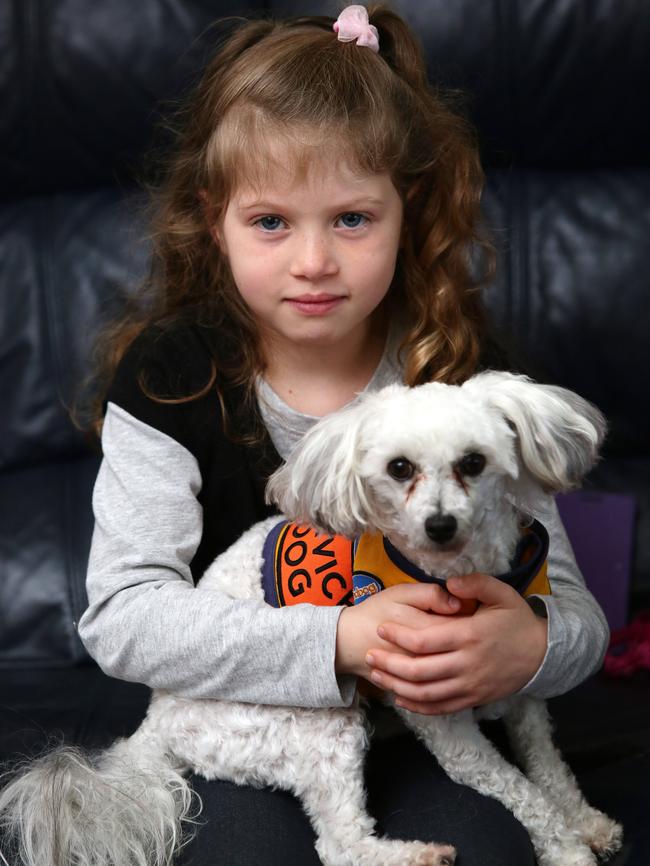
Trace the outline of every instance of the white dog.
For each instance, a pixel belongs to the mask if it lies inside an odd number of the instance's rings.
[[[547,493],[574,488],[595,462],[606,424],[597,409],[571,392],[506,373],[486,372],[457,387],[434,383],[411,389],[397,385],[364,396],[316,425],[269,483],[269,496],[293,519],[329,534],[352,536],[378,531],[417,568],[441,578],[476,571],[499,575],[508,571],[521,535],[522,515],[534,512]],[[367,740],[362,700],[345,709],[305,709],[186,699],[155,691],[145,720],[132,737],[119,741],[91,762],[75,750],[65,749],[48,756],[12,781],[0,795],[0,821],[22,840],[22,862],[31,866],[163,866],[171,862],[184,822],[192,821],[192,795],[184,776],[188,771],[241,784],[280,787],[298,795],[317,833],[317,851],[325,866],[399,866],[454,863],[455,853],[451,846],[377,838],[365,805],[363,766]],[[594,866],[597,854],[610,854],[620,846],[621,828],[585,802],[574,779],[551,742],[551,729],[544,703],[519,696],[490,706],[438,718],[397,710],[452,778],[502,802],[529,831],[540,866]],[[253,527],[206,572],[196,591],[216,588],[238,598],[263,598],[261,574],[265,538],[281,518],[273,517]],[[504,717],[514,752],[526,775],[510,765],[479,730],[477,717]]]

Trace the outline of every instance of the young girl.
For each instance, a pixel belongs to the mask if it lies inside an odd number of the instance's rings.
[[[526,601],[490,575],[475,574],[449,582],[450,595],[435,586],[394,586],[354,608],[297,606],[275,609],[261,603],[193,592],[205,568],[249,526],[270,513],[263,496],[266,479],[315,420],[353,401],[358,393],[401,379],[411,385],[434,379],[457,384],[490,362],[478,286],[470,262],[491,250],[478,231],[482,176],[474,140],[467,126],[427,84],[424,62],[413,35],[399,16],[382,7],[349,7],[337,22],[324,17],[245,22],[221,45],[188,107],[184,129],[157,198],[153,261],[146,300],[107,336],[103,348],[102,464],[94,492],[95,527],[88,576],[89,606],[78,627],[86,648],[108,674],[191,697],[313,707],[348,706],[361,676],[394,693],[401,705],[421,713],[446,713],[488,702],[520,690],[543,698],[566,691],[598,668],[608,639],[604,617],[582,581],[556,511],[545,521],[552,540],[549,560],[553,597]],[[381,833],[394,837],[456,844],[462,866],[533,864],[534,858],[526,833],[500,804],[450,782],[393,715],[395,729],[377,737],[368,762],[369,803]],[[179,863],[318,864],[311,828],[297,801],[286,793],[193,779],[203,801],[202,823]],[[450,630],[460,599],[475,599],[479,608]],[[380,732],[389,715],[373,706],[370,713]]]

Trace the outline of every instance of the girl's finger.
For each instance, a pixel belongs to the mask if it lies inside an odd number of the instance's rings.
[[[374,671],[369,680],[381,688],[392,693],[396,696],[410,701],[430,703],[437,703],[469,698],[468,690],[464,686],[462,682],[456,679],[449,679],[438,682],[414,683],[393,676],[382,671]]]
[[[397,706],[418,714],[436,716],[445,715],[463,711],[472,707],[473,703],[468,699],[458,699],[445,702],[422,702],[410,701],[404,698],[397,698],[395,702]]]
[[[509,607],[520,602],[521,596],[510,585],[490,575],[479,573],[475,573],[449,579],[449,590],[460,598],[465,599],[472,599],[486,605],[496,605],[504,607]]]
[[[405,655],[380,649],[373,648],[366,657],[366,661],[371,669],[390,674],[403,680],[414,682],[436,682],[453,678],[459,676],[463,669],[463,658],[459,652],[451,652],[420,656]]]
[[[392,605],[390,610],[385,613],[386,618],[395,623],[408,628],[420,630],[432,626],[433,617],[440,617],[440,615],[424,611],[406,604]]]
[[[446,615],[457,613],[461,606],[459,599],[449,593],[446,588],[437,584],[413,583],[402,583],[383,591],[391,596],[391,601],[407,604],[425,611],[431,611],[435,613]]]
[[[455,620],[440,622],[431,627],[425,628],[412,628],[406,625],[389,621],[383,623],[376,629],[379,637],[412,653],[421,655],[448,652],[456,650],[468,642],[462,620]]]

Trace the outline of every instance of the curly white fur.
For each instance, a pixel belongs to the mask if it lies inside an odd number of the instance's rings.
[[[381,530],[403,554],[426,571],[445,577],[475,570],[494,574],[506,571],[518,537],[521,513],[540,507],[540,487],[548,493],[573,488],[596,460],[606,424],[597,409],[571,392],[506,373],[487,372],[457,387],[433,383],[410,389],[396,385],[366,396],[316,425],[269,483],[268,494],[290,518],[315,525],[327,532],[351,536],[369,529]],[[363,766],[368,737],[359,700],[349,709],[303,709],[184,699],[158,690],[153,696],[145,721],[130,739],[117,742],[93,767],[77,755],[54,754],[22,772],[0,793],[0,823],[17,841],[19,862],[29,866],[157,866],[170,863],[179,843],[181,821],[191,820],[190,792],[181,774],[190,769],[208,779],[224,779],[247,785],[281,787],[298,795],[317,833],[317,850],[324,866],[400,866],[454,863],[455,853],[451,846],[379,839],[365,805]],[[435,718],[398,711],[453,779],[503,802],[529,831],[540,866],[595,866],[597,854],[610,854],[620,846],[621,828],[585,802],[575,780],[552,743],[550,721],[542,702],[519,697],[482,709],[487,716],[503,715],[516,755],[526,775],[507,763],[480,731],[473,711]],[[196,590],[217,588],[235,597],[263,597],[260,581],[263,541],[277,516],[253,527],[209,568]],[[434,514],[455,519],[454,536],[440,544],[428,537],[425,521]],[[483,455],[486,467],[473,477],[459,477],[459,462],[468,454]],[[415,470],[408,485],[392,477],[386,467],[397,458],[408,460]],[[52,809],[51,792],[62,806]]]

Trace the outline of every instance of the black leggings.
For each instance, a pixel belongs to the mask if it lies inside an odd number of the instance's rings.
[[[366,772],[369,812],[377,821],[377,833],[391,838],[452,843],[458,850],[457,866],[535,866],[534,854],[527,832],[500,803],[452,782],[413,735],[406,733],[390,739],[373,741],[367,757]],[[202,822],[195,838],[183,851],[177,862],[179,866],[213,866],[216,862],[229,866],[319,866],[320,861],[314,849],[314,833],[298,800],[284,791],[243,787],[227,782],[209,782],[194,776],[193,786],[203,801]]]

